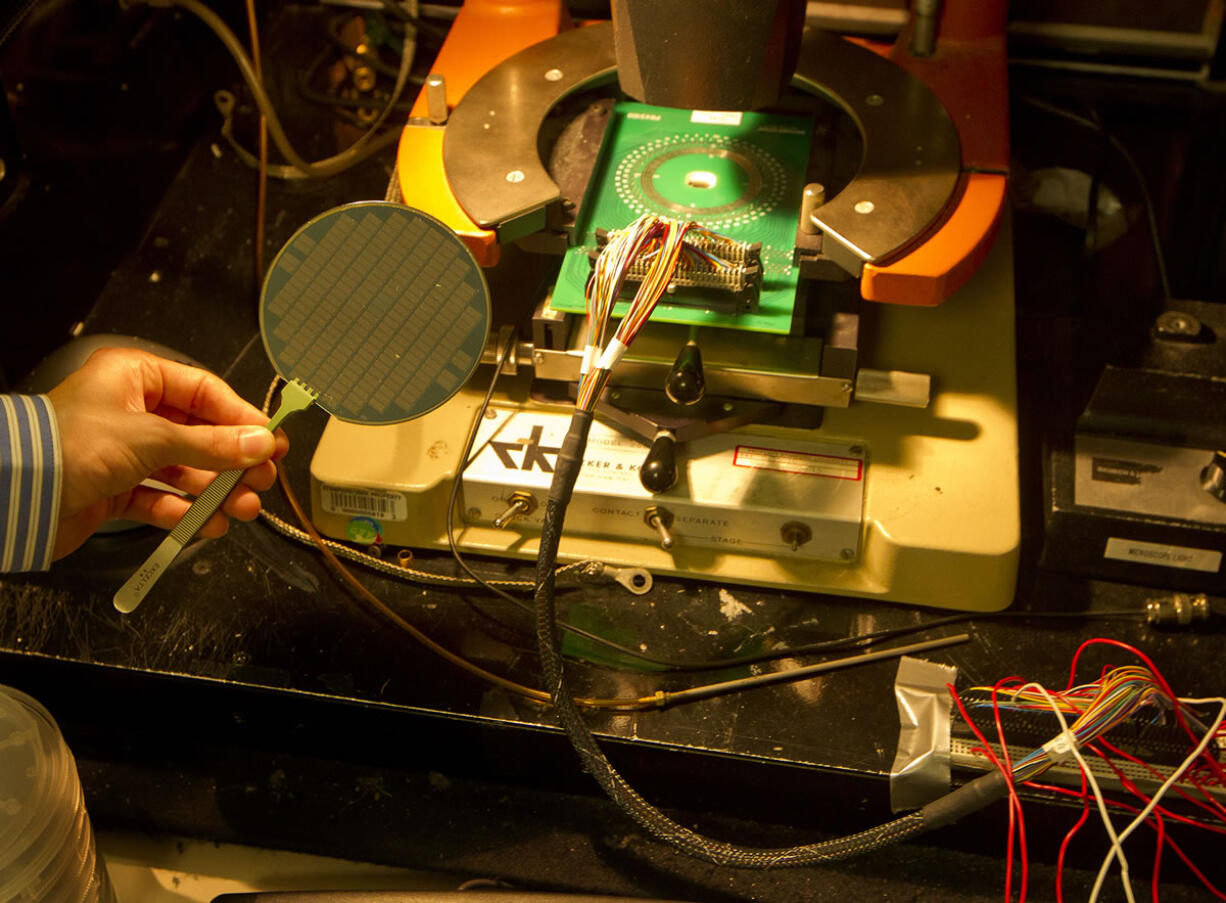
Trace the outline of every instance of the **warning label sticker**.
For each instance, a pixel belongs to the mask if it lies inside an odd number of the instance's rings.
[[[862,481],[864,462],[856,458],[750,446],[736,446],[733,457],[733,465],[740,467],[853,481]]]

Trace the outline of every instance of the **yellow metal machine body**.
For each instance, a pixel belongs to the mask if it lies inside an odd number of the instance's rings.
[[[865,597],[964,610],[997,610],[1013,600],[1020,538],[1011,252],[1007,226],[1000,229],[1004,179],[1002,145],[966,138],[938,210],[906,245],[874,258],[851,233],[830,238],[843,214],[855,221],[854,197],[813,215],[827,230],[827,247],[858,275],[863,298],[885,294],[902,303],[864,303],[859,312],[859,371],[810,365],[807,339],[711,330],[707,390],[725,393],[724,410],[734,419],[743,405],[813,400],[824,407],[819,427],[782,426],[743,417],[737,426],[710,429],[679,445],[677,483],[661,493],[646,490],[637,477],[647,446],[613,418],[597,417],[561,543],[561,560],[591,559],[705,580]],[[413,548],[447,548],[445,517],[463,443],[484,393],[487,368],[452,402],[419,420],[384,428],[329,421],[312,463],[312,518],[325,535]],[[542,506],[569,408],[538,389],[543,378],[558,384],[578,369],[580,328],[553,348],[526,338],[522,322],[513,364],[484,415],[455,516],[457,545],[469,552],[520,558],[535,557]],[[535,185],[541,168],[508,162],[505,182],[545,198],[497,218],[482,216],[483,202],[460,203],[483,173],[459,138],[507,128],[505,111],[487,103],[443,127],[427,124],[424,94],[400,145],[399,168],[405,202],[433,213],[461,234],[482,263],[493,267],[507,243],[551,230],[550,184]],[[512,90],[539,67],[545,82],[563,80],[602,39],[594,28],[572,31],[556,69],[540,68],[551,45],[534,43],[566,24],[555,3],[466,4],[435,67],[446,77],[447,115],[467,93],[484,99],[500,77]],[[608,404],[632,408],[635,395],[667,368],[680,326],[651,325],[623,363],[627,377],[613,380]],[[883,179],[897,167],[875,147],[849,188],[876,190],[878,200],[922,193],[915,173],[896,172],[898,185]],[[471,52],[492,40],[490,11],[498,5],[515,12],[505,33],[531,45],[498,73],[486,74],[518,49],[499,41],[494,59]],[[855,120],[871,118],[882,97],[869,94],[845,105]],[[574,317],[552,310],[546,293],[536,318]],[[509,148],[522,136],[507,131],[490,144]],[[929,165],[916,151],[915,170]],[[937,80],[952,81],[946,65]]]

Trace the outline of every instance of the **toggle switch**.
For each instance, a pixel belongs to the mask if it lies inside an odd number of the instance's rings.
[[[659,543],[662,549],[668,550],[674,545],[674,539],[670,531],[674,516],[668,510],[653,505],[648,507],[644,513],[644,522],[656,532],[659,538]]]
[[[518,518],[525,516],[535,511],[538,505],[534,497],[529,493],[523,490],[517,490],[508,495],[508,507],[498,516],[494,518],[493,524],[497,529],[502,529]]]
[[[795,552],[812,539],[812,530],[807,524],[797,521],[789,521],[781,526],[781,539]]]

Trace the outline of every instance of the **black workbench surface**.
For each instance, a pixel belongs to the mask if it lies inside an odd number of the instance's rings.
[[[155,830],[499,878],[526,887],[704,900],[999,899],[1003,882],[1004,806],[927,839],[829,868],[764,874],[731,871],[691,861],[648,839],[594,789],[547,711],[459,672],[400,633],[341,587],[315,554],[257,523],[234,525],[226,538],[193,544],[131,617],[115,612],[110,596],[160,538],[148,529],[98,537],[44,575],[16,576],[0,581],[0,680],[37,695],[56,715],[77,755],[91,813],[100,825]],[[889,818],[887,781],[899,729],[892,688],[895,662],[881,662],[811,680],[660,711],[592,718],[613,759],[649,797],[718,836],[747,843],[788,843],[860,829]],[[273,376],[258,339],[252,248],[254,177],[227,149],[204,139],[191,151],[135,247],[125,256],[83,322],[83,333],[127,333],[164,343],[220,373],[258,404]],[[616,585],[565,591],[563,612],[655,654],[700,659],[772,642],[790,645],[917,623],[935,613],[870,602],[660,579],[649,594],[635,597]],[[1143,647],[1183,693],[1221,692],[1226,636],[1217,628],[1186,633],[1155,631],[1136,621],[978,619],[916,638],[968,630],[972,642],[927,657],[957,665],[963,682],[989,683],[1010,673],[1062,685],[1073,650],[1087,637],[1108,635]],[[494,597],[415,586],[359,569],[363,580],[411,622],[446,646],[490,669],[533,684],[537,670],[529,617]],[[393,161],[388,153],[336,181],[273,186],[267,250],[272,253],[299,224],[339,201],[382,197]],[[1017,608],[1068,611],[1140,607],[1150,591],[1040,573],[1027,563]],[[1056,846],[1080,810],[1047,802],[1030,804],[1034,896],[1050,899]],[[686,685],[690,678],[572,665],[584,692],[618,696]],[[290,421],[290,479],[305,498],[309,458],[324,417],[312,411]],[[1105,846],[1100,828],[1089,826],[1075,845],[1065,891],[1084,896]],[[1202,899],[1183,867],[1167,856],[1165,900]],[[1209,845],[1178,837],[1220,881],[1223,863],[1202,857]],[[450,558],[423,553],[416,564],[454,574]],[[1152,846],[1140,837],[1133,869],[1146,875]],[[1092,650],[1084,674],[1122,655]],[[289,509],[274,488],[265,504],[287,518]],[[1038,494],[1032,448],[1025,492]]]

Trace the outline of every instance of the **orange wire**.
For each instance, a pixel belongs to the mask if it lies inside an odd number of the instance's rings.
[[[1166,679],[1151,659],[1143,652],[1131,645],[1111,638],[1096,637],[1084,641],[1075,652],[1070,667],[1068,690],[1074,686],[1076,672],[1081,654],[1092,645],[1110,645],[1126,651],[1142,660],[1148,668],[1163,691],[1171,701],[1176,720],[1195,745],[1199,741],[1184,716],[1183,706]],[[1226,782],[1226,771],[1209,753],[1207,748],[1201,758],[1214,773],[1219,780]],[[1194,784],[1196,779],[1191,779]]]
[[[432,652],[459,668],[509,692],[547,706],[552,704],[549,693],[519,683],[486,670],[451,651],[423,633],[362,584],[352,572],[325,543],[302,507],[288,480],[284,468],[278,463],[277,472],[280,485],[296,517],[332,570],[363,599],[381,614]],[[584,698],[575,698],[576,704],[590,708],[624,710],[628,711],[656,707],[658,703],[657,697],[619,698]]]

